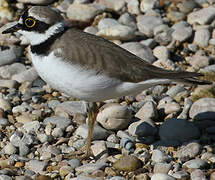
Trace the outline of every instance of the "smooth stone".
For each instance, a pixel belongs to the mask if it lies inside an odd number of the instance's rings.
[[[189,112],[189,116],[193,119],[198,120],[214,120],[215,114],[215,98],[202,98],[198,100],[193,103]]]
[[[91,145],[91,149],[95,158],[98,159],[107,158],[108,156],[108,151],[105,141],[94,141],[94,143],[95,144]]]
[[[164,112],[166,114],[176,113],[180,111],[181,110],[181,106],[176,102],[172,101],[173,102],[166,102],[162,103],[161,100],[158,104],[157,109]]]
[[[165,93],[168,95],[172,97],[175,97],[177,94],[186,90],[183,85],[177,85],[172,87]]]
[[[207,47],[209,43],[210,37],[211,35],[209,30],[205,28],[200,29],[196,30],[193,43],[194,43],[200,46],[201,47]]]
[[[116,25],[109,27],[104,28],[98,31],[98,33],[96,33],[96,35],[101,36],[108,39],[113,40],[130,40],[135,37],[135,33],[134,35],[135,30],[134,28],[129,26],[119,24],[117,25]]]
[[[191,143],[190,143],[182,148],[180,150],[176,151],[174,156],[178,158],[183,160],[184,159],[190,158],[188,159],[194,158],[200,153],[201,149],[201,145],[197,143],[193,142]]]
[[[30,160],[29,162],[25,162],[27,163],[25,164],[27,168],[35,172],[36,173],[43,173],[43,172],[48,164],[48,162],[41,161],[37,160]]]
[[[56,111],[63,111],[67,113],[72,116],[76,114],[85,114],[83,115],[87,114],[87,106],[86,102],[82,101],[64,101],[64,102],[60,104],[56,107]]]
[[[155,40],[151,38],[148,39],[140,41],[141,44],[150,48],[153,49],[156,45],[157,44]]]
[[[159,135],[162,141],[163,140],[175,140],[181,142],[185,142],[191,140],[196,139],[200,137],[200,132],[198,128],[192,123],[186,120],[180,119],[176,119],[172,118],[167,120],[160,126],[159,131]],[[172,133],[169,133],[170,132]]]
[[[151,48],[148,47],[141,44],[142,43],[136,42],[126,42],[128,43],[124,43],[120,45],[123,48],[134,54],[142,59],[146,60],[147,62],[152,63],[156,60],[152,52]]]
[[[19,83],[17,81],[13,80],[6,80],[0,79],[0,87],[6,88],[5,87],[10,89],[13,88],[17,88],[17,87]]]
[[[103,170],[109,165],[106,163],[102,163],[99,162],[95,163],[88,163],[80,166],[76,168],[75,167],[75,171],[79,173],[84,172],[91,173],[97,170]]]
[[[21,143],[19,147],[19,154],[21,157],[25,157],[28,153],[29,155],[30,150],[28,146],[24,144]]]
[[[168,59],[166,60],[160,59],[156,61],[152,64],[154,65],[161,68],[171,70],[178,70],[178,68],[174,62],[172,60]]]
[[[11,106],[8,100],[7,100],[0,98],[0,108],[4,110],[5,111],[10,111],[11,110]]]
[[[98,23],[98,30],[101,30],[106,28],[110,28],[114,26],[120,25],[120,23],[116,20],[112,18],[105,18],[101,19]]]
[[[26,69],[25,65],[24,65],[20,63],[14,63],[10,65],[7,65],[0,67],[0,76],[5,79],[9,79],[13,76],[12,75],[20,73],[26,70]]]
[[[171,174],[174,178],[179,179],[188,179],[189,177],[189,176],[188,172],[181,170],[183,171],[174,172],[176,173]]]
[[[11,180],[13,179],[9,176],[5,175],[0,175],[0,180]]]
[[[130,14],[134,14],[138,15],[140,12],[139,5],[140,5],[138,0],[125,0],[127,4],[127,9]]]
[[[127,138],[121,138],[120,142],[120,146],[125,149],[131,152],[134,152],[135,148],[135,146],[134,142]]]
[[[130,121],[132,117],[131,112],[128,108],[127,106],[123,106],[115,103],[116,104],[108,104],[102,107],[102,111],[100,108],[100,111],[97,116],[97,120],[105,129],[112,130],[120,130],[126,128],[130,122]]]
[[[113,163],[113,167],[120,171],[125,171],[127,172],[134,171],[142,167],[143,164],[141,160],[134,156],[130,155],[124,155],[126,156],[122,156],[120,159]]]
[[[95,125],[94,128],[92,136],[92,138],[90,139],[95,140],[104,140],[109,136],[109,132],[100,126],[99,125]],[[84,124],[80,126],[76,129],[75,134],[80,136],[85,139],[87,138],[88,134],[88,125]]]
[[[95,3],[87,4],[80,4],[74,3],[70,5],[69,6],[67,10],[67,17],[71,20],[76,21],[89,22],[97,15],[105,10],[107,8],[104,5]]]
[[[137,16],[137,26],[140,32],[141,32],[147,36],[148,37],[153,37],[153,29],[162,24],[163,24],[163,22],[161,18],[159,17],[152,16],[140,15],[141,16]]]
[[[62,166],[59,171],[60,176],[63,177],[69,174],[69,173],[74,171],[74,169],[72,167],[68,166]]]
[[[57,138],[62,137],[64,133],[62,129],[63,128],[54,128],[51,134],[52,136]]]
[[[208,56],[195,54],[195,55],[188,59],[189,64],[191,64],[194,69],[198,70],[202,68],[204,68],[211,64],[212,61],[210,57]]]
[[[184,21],[181,21],[177,23],[172,26],[172,30],[173,28],[174,30],[172,34],[173,39],[179,41],[179,42],[183,42],[187,40],[192,36],[192,32],[193,32],[192,28],[188,23]]]
[[[135,20],[129,13],[126,12],[124,13],[119,17],[118,22],[124,25],[132,27],[135,29],[137,28]]]
[[[159,8],[159,2],[156,0],[142,0],[140,4],[140,8],[141,12],[147,12],[149,10]]]
[[[82,176],[77,176],[77,177],[69,179],[70,180],[97,180],[95,178]],[[66,179],[65,178],[65,180],[66,180]]]
[[[39,121],[34,121],[32,122],[28,122],[24,124],[21,128],[19,128],[21,131],[29,133],[30,132],[37,132],[39,130],[40,126],[41,126]]]
[[[119,176],[113,176],[115,177],[111,177],[110,180],[127,180],[123,177]]]
[[[153,174],[151,178],[151,180],[177,180],[175,178],[167,174],[161,173],[155,173],[157,174]]]
[[[123,0],[116,0],[118,1],[112,0],[100,0],[96,1],[96,2],[106,6],[107,8],[112,10],[116,11],[116,12],[121,10],[121,9],[125,7],[125,1]]]
[[[17,82],[22,83],[28,81],[32,82],[32,81],[36,80],[39,76],[38,76],[37,72],[34,67],[31,68],[18,74],[16,74],[12,76],[12,80],[16,80]]]
[[[173,29],[169,28],[168,29],[164,29],[166,30],[160,32],[155,35],[154,39],[157,43],[161,45],[166,46],[171,43],[173,39],[172,37]],[[163,25],[163,24],[159,26],[156,27],[159,27]]]
[[[112,135],[108,136],[107,141],[110,142],[117,144],[119,143],[119,138],[114,134],[110,134]]]
[[[63,117],[57,116],[51,116],[53,117],[49,117],[45,119],[44,119],[43,123],[46,125],[49,123],[54,124],[52,125],[56,125],[56,128],[62,129],[63,130],[67,128],[65,127],[67,127],[71,124],[71,120]]]
[[[153,51],[153,55],[159,59],[165,59],[163,60],[168,59],[169,59],[170,53],[167,47],[165,46],[158,46],[154,48]]]
[[[207,162],[201,159],[197,158],[198,159],[193,159],[186,162],[182,165],[183,168],[194,169],[203,169],[207,166]]]
[[[190,24],[194,24],[197,23],[202,25],[209,24],[210,24],[215,17],[215,7],[211,6],[208,6],[210,7],[200,9],[200,10],[192,12],[193,13],[188,14],[187,18],[187,22]]]
[[[0,51],[0,58],[1,56],[0,66],[10,64],[17,61],[17,59],[21,56],[22,52],[23,51],[21,47],[17,46],[11,46],[10,48],[2,51]]]
[[[30,4],[41,5],[47,5],[52,3],[56,0],[18,0],[18,2],[23,3],[29,4],[30,2]]]
[[[161,173],[168,174],[168,172],[172,169],[172,165],[167,163],[156,163],[154,166],[153,173],[157,174],[155,173]]]
[[[81,163],[79,159],[70,159],[72,160],[68,160],[67,162],[71,168],[72,167],[74,169],[82,165],[81,164]]]
[[[14,154],[18,151],[17,150],[15,146],[13,145],[11,144],[13,143],[8,143],[3,149],[4,153],[9,155]]]
[[[148,121],[142,120],[140,121],[138,121],[131,124],[128,128],[128,132],[133,136],[138,136],[143,137],[152,136],[156,135],[157,131],[157,130],[156,126],[151,123],[146,122]]]
[[[171,157],[167,155],[163,152],[157,149],[156,149],[152,151],[152,155],[151,160],[157,163],[169,162],[172,158]]]
[[[19,147],[21,143],[22,133],[21,133],[17,131],[18,132],[13,133],[10,137],[10,141],[13,146],[18,147]]]
[[[9,125],[9,121],[8,120],[4,118],[0,118],[0,126],[4,127]]]
[[[158,118],[158,114],[155,103],[152,101],[147,101],[138,111],[135,115],[135,117],[139,118],[139,119],[147,121],[149,119],[156,119]]]
[[[182,1],[181,3],[177,4],[178,9],[179,7],[180,12],[187,13],[185,14],[192,12],[194,8],[198,7],[197,6],[197,3],[195,1],[189,0],[187,1]]]
[[[190,175],[191,180],[207,180],[207,179],[203,171],[199,169],[195,169],[197,170],[192,171]],[[211,178],[210,180],[215,180]]]
[[[176,10],[169,10],[167,14],[167,17],[170,21],[177,22],[184,20],[186,18],[186,14],[183,13]]]

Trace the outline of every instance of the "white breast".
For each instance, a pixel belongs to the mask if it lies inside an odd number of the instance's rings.
[[[73,65],[57,57],[52,53],[48,56],[38,56],[34,54],[30,53],[33,64],[41,78],[49,84],[54,88],[71,96],[78,98],[82,100],[93,101],[101,101],[122,96],[139,92],[156,84],[164,83],[168,80],[162,80],[158,79],[137,83],[122,82],[116,79],[108,77],[102,74],[96,74],[96,72],[92,70],[88,70],[85,68],[77,65]]]

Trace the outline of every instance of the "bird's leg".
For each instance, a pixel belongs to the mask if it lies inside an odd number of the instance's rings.
[[[91,152],[90,150],[92,134],[93,134],[93,130],[97,115],[98,111],[98,107],[96,103],[94,101],[93,103],[89,103],[87,106],[88,120],[88,135],[86,141],[86,145],[79,150],[71,154],[68,154],[63,157],[67,158],[72,159],[72,158],[85,159],[90,156]]]
[[[86,142],[86,156],[88,157],[90,154],[90,149],[92,136],[93,132],[94,126],[96,119],[98,111],[98,107],[96,103],[94,102],[93,102],[91,107],[89,107],[88,114],[88,136]]]

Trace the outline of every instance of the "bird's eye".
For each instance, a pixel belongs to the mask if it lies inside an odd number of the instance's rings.
[[[25,20],[25,25],[29,28],[31,28],[35,26],[36,22],[37,21],[32,18],[28,18],[26,19]]]

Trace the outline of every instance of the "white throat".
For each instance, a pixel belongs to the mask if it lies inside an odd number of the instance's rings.
[[[43,33],[39,33],[34,31],[30,31],[20,30],[17,32],[23,35],[29,40],[31,45],[37,45],[42,43],[48,39],[53,35],[59,32],[63,31],[66,25],[65,26],[65,22],[61,21],[63,22],[60,22],[52,26],[47,30]]]

